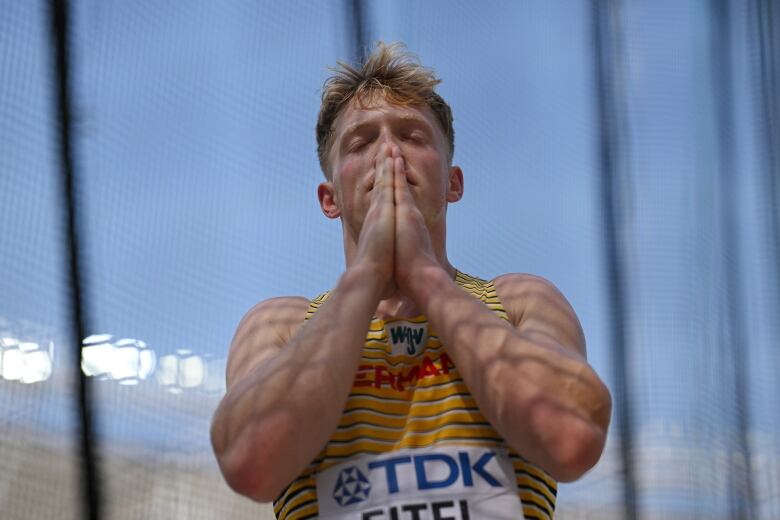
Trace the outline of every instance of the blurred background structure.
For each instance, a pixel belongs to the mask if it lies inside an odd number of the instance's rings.
[[[97,504],[101,518],[273,518],[270,509],[231,493],[218,473],[208,440],[209,420],[223,392],[227,347],[240,317],[254,304],[270,296],[296,294],[312,297],[331,287],[344,268],[339,224],[321,216],[314,191],[320,181],[314,133],[321,84],[337,59],[353,61],[375,40],[402,41],[444,80],[439,90],[454,108],[457,162],[465,170],[465,199],[449,209],[449,254],[458,269],[486,278],[513,271],[536,273],[553,281],[570,300],[585,327],[590,361],[611,387],[616,405],[607,449],[600,463],[578,483],[560,485],[557,519],[780,519],[780,71],[780,4],[774,0],[622,1],[397,1],[191,2],[76,0],[69,2],[67,41],[57,39],[48,2],[0,0],[0,518],[84,518]],[[63,131],[70,146],[76,241],[71,241],[63,180]],[[85,500],[85,452],[95,473],[92,501]],[[79,374],[81,368],[90,422],[81,422]],[[71,243],[77,247],[79,293],[70,277]],[[82,448],[83,424],[91,424],[91,455]],[[80,297],[81,334],[71,300]],[[66,52],[65,68],[57,58],[57,41]],[[69,96],[61,97],[64,75],[69,79]],[[69,102],[70,118],[63,119],[62,99]],[[77,339],[83,340],[82,360],[76,359]]]

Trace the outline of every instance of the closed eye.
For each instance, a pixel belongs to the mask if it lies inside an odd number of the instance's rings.
[[[404,137],[405,140],[410,141],[417,143],[423,144],[427,142],[427,137],[424,132],[418,131],[413,131],[413,132],[406,134]]]
[[[368,141],[360,139],[350,143],[348,147],[348,152],[353,153],[353,152],[357,152],[364,148],[366,146],[367,142]]]
[[[372,142],[375,138],[371,135],[359,135],[348,141],[346,149],[348,153],[355,153],[359,152]]]

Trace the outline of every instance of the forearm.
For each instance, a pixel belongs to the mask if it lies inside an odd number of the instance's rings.
[[[380,297],[380,289],[369,274],[353,267],[345,273],[316,314],[284,348],[237,383],[229,390],[216,412],[212,429],[212,442],[223,472],[234,476],[239,491],[259,500],[270,500],[287,483],[294,479],[316,455],[336,428],[359,362],[366,331]]]
[[[590,467],[587,459],[600,454],[610,413],[610,398],[605,386],[582,357],[554,342],[522,334],[510,323],[501,319],[479,301],[466,293],[443,270],[431,268],[418,274],[412,286],[417,288],[413,297],[433,325],[484,415],[511,446],[525,457],[546,469],[560,480],[576,479],[580,464]]]

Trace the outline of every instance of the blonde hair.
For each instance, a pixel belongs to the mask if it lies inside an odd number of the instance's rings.
[[[327,179],[331,178],[328,155],[332,142],[334,122],[340,113],[353,98],[362,109],[370,105],[378,96],[382,96],[390,103],[402,105],[428,106],[434,113],[448,142],[449,148],[448,161],[452,160],[454,149],[454,132],[451,108],[433,88],[442,81],[435,77],[433,70],[422,66],[417,57],[406,50],[402,43],[393,43],[388,45],[379,40],[374,50],[361,65],[354,67],[339,61],[333,70],[334,74],[326,80],[323,86],[321,106],[316,127],[317,149],[320,166]]]

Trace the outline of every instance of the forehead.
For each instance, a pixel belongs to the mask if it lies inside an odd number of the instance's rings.
[[[407,121],[418,121],[436,128],[436,119],[431,109],[426,105],[401,105],[390,103],[382,96],[378,96],[374,99],[364,100],[362,106],[356,99],[352,99],[336,118],[334,125],[334,134],[335,138],[368,123],[378,122],[384,119]]]

